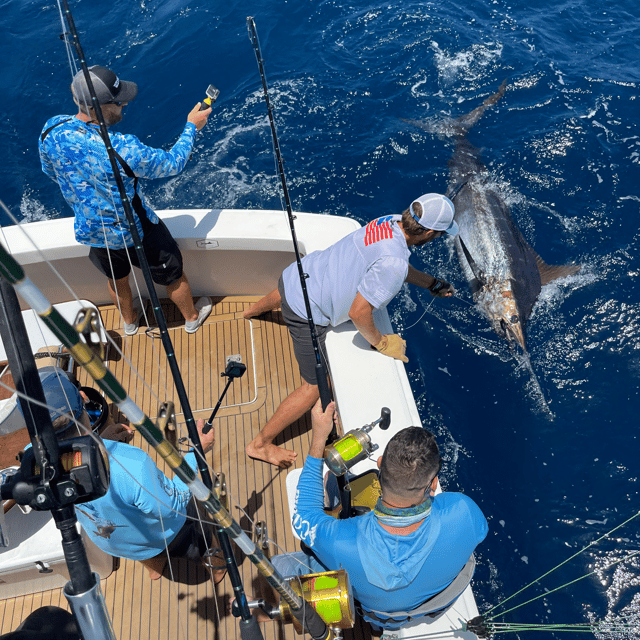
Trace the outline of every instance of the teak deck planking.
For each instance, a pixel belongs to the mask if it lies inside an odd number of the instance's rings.
[[[297,550],[300,546],[291,531],[285,484],[287,471],[248,458],[245,453],[246,446],[282,401],[301,381],[288,334],[279,312],[272,312],[250,322],[242,319],[242,311],[257,297],[215,298],[212,314],[196,334],[188,335],[183,328],[183,319],[171,302],[162,301],[168,328],[194,417],[208,419],[228,379],[220,375],[225,369],[227,356],[240,355],[247,368],[245,375],[231,383],[214,423],[216,442],[207,459],[211,469],[224,473],[231,498],[231,515],[253,538],[253,522],[264,522],[269,540],[268,555]],[[234,640],[240,637],[238,622],[229,612],[233,591],[228,576],[215,587],[203,567],[181,560],[174,561],[160,580],[151,581],[141,563],[122,559],[115,562],[115,570],[101,585],[116,637],[122,640]],[[180,437],[186,435],[183,416],[160,339],[148,336],[143,325],[136,336],[124,336],[118,309],[110,305],[99,308],[107,331],[121,350],[122,356],[111,344],[107,353],[107,365],[131,396],[151,418],[155,420],[160,402],[174,401]],[[61,588],[0,601],[0,634],[14,630],[31,611],[49,603],[69,609]],[[284,431],[275,442],[297,451],[298,455],[294,468],[301,468],[310,443],[310,422],[308,414]],[[247,596],[274,601],[272,590],[247,558],[233,546]],[[293,640],[297,635],[291,625],[268,622],[261,624],[265,640]],[[371,636],[368,625],[358,622],[354,630],[345,632],[344,637],[365,640]],[[142,447],[157,461],[156,454],[137,433],[132,444]],[[78,370],[77,375],[82,385],[98,387],[84,371]],[[118,420],[117,408],[110,405],[112,415]]]

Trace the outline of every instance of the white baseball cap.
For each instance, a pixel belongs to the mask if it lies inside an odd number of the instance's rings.
[[[458,234],[459,230],[457,223],[454,221],[455,209],[451,200],[444,195],[433,193],[429,193],[421,196],[412,202],[409,210],[413,218],[425,229],[437,231],[444,231],[450,235],[454,236]],[[413,204],[419,203],[423,212],[420,218],[413,211]]]

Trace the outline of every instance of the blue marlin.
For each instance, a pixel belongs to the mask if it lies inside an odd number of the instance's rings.
[[[494,330],[512,344],[514,339],[526,354],[525,326],[543,285],[559,278],[574,274],[580,269],[580,265],[553,266],[546,264],[527,242],[513,220],[508,206],[488,182],[488,171],[480,159],[480,152],[467,141],[467,132],[482,116],[486,108],[496,103],[505,94],[506,80],[496,93],[489,97],[475,110],[455,120],[448,133],[456,137],[456,148],[449,163],[450,183],[448,195],[455,205],[455,220],[459,227],[459,234],[454,240],[461,266],[472,290],[475,303],[482,313],[487,316]]]

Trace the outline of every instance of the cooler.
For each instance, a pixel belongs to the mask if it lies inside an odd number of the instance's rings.
[[[70,580],[64,558],[60,532],[56,527],[50,512],[32,511],[25,515],[18,506],[14,506],[5,515],[5,523],[4,532],[10,542],[7,548],[0,548],[0,599],[10,598],[56,588],[62,587]],[[78,524],[92,569],[104,579],[110,575],[113,569],[113,558],[94,545]]]

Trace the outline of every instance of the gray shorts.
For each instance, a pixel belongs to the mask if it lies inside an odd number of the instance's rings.
[[[311,336],[308,320],[300,317],[292,311],[286,301],[282,277],[278,281],[278,288],[281,298],[281,311],[291,337],[295,356],[299,366],[301,376],[308,384],[317,385],[316,368],[316,358]],[[326,333],[329,327],[316,325],[316,331],[322,359],[328,374],[329,368],[325,345]]]

